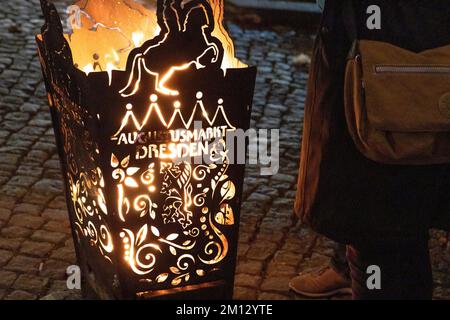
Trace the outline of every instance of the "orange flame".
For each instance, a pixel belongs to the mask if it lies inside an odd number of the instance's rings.
[[[112,70],[125,70],[129,53],[135,48],[141,46],[144,42],[157,36],[160,32],[156,14],[157,0],[145,0],[144,4],[140,4],[132,0],[79,0],[74,3],[79,8],[79,12],[73,12],[69,19],[73,32],[66,36],[71,48],[75,65],[86,73],[105,71],[111,76]],[[222,66],[223,71],[229,68],[241,68],[247,66],[235,58],[234,45],[222,23],[223,17],[223,0],[208,0],[213,11],[216,26],[211,34],[220,40],[225,51]]]

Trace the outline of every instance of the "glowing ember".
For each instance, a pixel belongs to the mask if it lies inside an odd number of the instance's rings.
[[[157,21],[156,11],[157,7],[156,0],[146,0],[144,5],[139,4],[132,0],[79,0],[74,3],[80,10],[71,10],[70,15],[72,34],[66,36],[71,48],[75,65],[86,73],[107,71],[111,80],[112,70],[125,70],[128,56],[133,49],[141,46],[144,42],[157,36],[161,31]],[[229,68],[241,68],[247,66],[235,58],[234,46],[222,23],[223,17],[223,0],[208,0],[213,11],[215,25],[212,35],[221,41],[225,52],[221,67],[225,70]],[[179,1],[183,7],[191,1],[172,0],[171,4]],[[165,74],[167,79],[172,74]],[[162,77],[161,81],[167,80]]]

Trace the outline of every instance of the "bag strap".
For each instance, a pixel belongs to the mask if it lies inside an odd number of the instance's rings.
[[[358,30],[358,26],[355,11],[354,1],[352,0],[344,0],[342,11],[342,14],[343,22],[347,31],[349,37],[351,41],[355,41],[358,40],[359,33]]]
[[[342,10],[342,19],[350,41],[353,43],[346,59],[351,59],[355,58],[358,52],[358,42],[359,36],[357,19],[356,16],[355,5],[353,0],[344,0]]]

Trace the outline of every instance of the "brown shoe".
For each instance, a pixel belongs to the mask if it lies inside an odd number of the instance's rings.
[[[297,293],[307,297],[316,298],[325,298],[340,294],[352,294],[350,280],[347,279],[330,267],[324,269],[320,272],[315,274],[311,273],[300,275],[292,279],[289,284],[290,289]]]

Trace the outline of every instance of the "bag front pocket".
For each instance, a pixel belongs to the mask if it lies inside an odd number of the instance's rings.
[[[349,130],[359,150],[372,159],[380,162],[404,164],[426,164],[450,162],[450,46],[439,48],[421,53],[414,53],[386,43],[371,41],[359,41],[359,56],[349,61],[346,78],[346,111]]]

